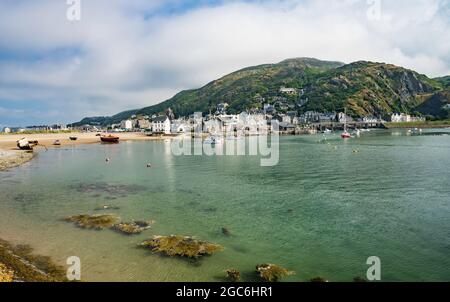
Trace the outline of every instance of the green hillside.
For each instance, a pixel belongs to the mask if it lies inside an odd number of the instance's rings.
[[[440,86],[437,82],[413,71],[392,65],[369,62],[356,62],[324,73],[319,76],[311,83],[306,96],[310,99],[306,106],[307,110],[328,111],[342,111],[345,107],[351,115],[360,117],[370,115],[387,115],[396,112],[414,113],[415,109],[423,100],[423,96],[431,94],[439,90]]]
[[[435,78],[436,81],[440,83],[443,87],[443,88],[450,89],[450,76],[444,76],[446,77]]]
[[[207,113],[215,110],[217,104],[225,102],[229,104],[228,112],[234,113],[253,108],[262,108],[264,103],[273,103],[282,97],[297,110],[301,113],[308,110],[325,111],[341,111],[347,108],[348,113],[356,117],[371,115],[378,115],[387,116],[394,112],[402,112],[416,114],[422,109],[424,114],[440,111],[433,107],[446,102],[448,94],[440,94],[439,101],[430,102],[428,106],[420,106],[426,101],[444,90],[449,81],[449,77],[432,79],[411,70],[388,64],[361,61],[345,65],[344,63],[324,61],[310,58],[298,58],[283,61],[277,64],[269,64],[245,68],[225,76],[198,89],[183,91],[166,101],[156,105],[140,109],[123,112],[111,117],[103,117],[87,118],[74,125],[94,123],[104,125],[118,122],[135,114],[150,115],[162,113],[170,106],[177,116],[185,116],[197,112]],[[299,89],[304,92],[297,95],[286,95],[279,92],[282,86]]]
[[[189,115],[196,111],[203,112],[208,112],[216,109],[216,104],[226,102],[230,105],[229,109],[230,113],[235,113],[240,112],[246,109],[262,107],[261,98],[268,99],[279,94],[279,90],[281,86],[297,88],[301,88],[314,80],[319,75],[325,72],[344,65],[343,63],[322,61],[316,59],[304,58],[286,60],[277,64],[269,64],[246,68],[233,73],[214,81],[199,89],[184,91],[178,94],[171,99],[158,105],[141,109],[137,112],[144,114],[151,114],[163,111],[170,106],[177,115]]]

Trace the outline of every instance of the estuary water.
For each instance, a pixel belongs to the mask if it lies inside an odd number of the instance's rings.
[[[173,156],[169,142],[122,142],[117,145],[86,145],[41,151],[33,161],[8,172],[0,172],[0,237],[15,243],[28,243],[40,254],[48,255],[64,266],[68,256],[78,256],[81,260],[83,281],[224,281],[226,269],[233,268],[240,270],[243,281],[256,281],[255,264],[274,263],[297,272],[284,281],[304,281],[320,276],[332,281],[350,281],[356,276],[366,277],[367,257],[376,256],[381,259],[381,276],[383,281],[450,281],[450,130],[426,130],[420,135],[411,135],[405,130],[375,130],[344,142],[338,134],[280,137],[279,165],[261,168],[259,156]],[[223,251],[196,261],[165,257],[137,247],[138,243],[154,235],[168,235],[172,234],[193,236],[224,246]],[[83,213],[92,214],[110,213],[120,216],[122,221],[139,220],[155,220],[152,228],[137,236],[125,236],[110,230],[98,231],[84,230],[62,221],[62,217]],[[116,206],[117,210],[99,211],[94,209],[106,204]],[[227,228],[232,235],[224,236],[221,228]],[[152,163],[152,168],[146,168],[147,163]]]

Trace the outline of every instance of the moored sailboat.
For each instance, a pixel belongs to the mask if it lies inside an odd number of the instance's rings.
[[[347,131],[347,116],[346,112],[348,111],[345,110],[344,127],[344,131],[341,135],[341,136],[343,139],[347,139],[351,138],[351,134]]]

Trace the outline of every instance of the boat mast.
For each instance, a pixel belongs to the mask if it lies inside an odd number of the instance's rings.
[[[347,110],[348,109],[344,108],[344,132],[347,132]]]

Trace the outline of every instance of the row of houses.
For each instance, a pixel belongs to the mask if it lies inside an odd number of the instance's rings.
[[[65,125],[63,124],[55,124],[53,125],[48,125],[30,126],[24,127],[26,128],[20,127],[4,127],[2,130],[3,133],[22,133],[28,131],[65,131],[70,129]]]
[[[392,114],[391,117],[390,121],[394,123],[409,122],[423,122],[426,120],[425,117],[420,117],[412,116],[408,114],[400,113],[394,113],[396,114]]]
[[[210,133],[218,132],[247,131],[251,129],[262,129],[268,125],[274,120],[279,122],[280,129],[292,129],[302,124],[339,122],[337,123],[354,122],[353,118],[341,112],[337,113],[332,112],[328,113],[324,113],[313,111],[308,111],[299,115],[297,111],[290,111],[283,113],[267,114],[265,110],[260,111],[255,110],[238,114],[226,114],[224,110],[220,110],[221,114],[209,114],[204,117],[201,115],[191,115],[185,118],[171,119],[174,116],[165,115],[152,117],[150,120],[125,120],[121,122],[120,127],[124,130],[128,131],[137,130],[149,130],[155,133],[172,134],[192,132],[195,128],[201,127],[202,131]],[[415,117],[404,114],[394,114],[391,118],[391,122],[399,122],[404,121],[408,122],[419,121],[424,121],[425,119],[421,117]],[[367,116],[358,120],[359,122],[370,123],[379,123],[385,121],[379,117]],[[226,106],[221,106],[222,109],[226,108]]]

